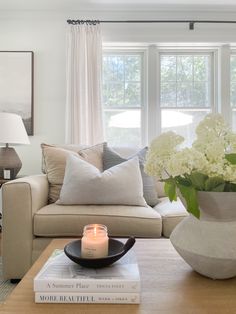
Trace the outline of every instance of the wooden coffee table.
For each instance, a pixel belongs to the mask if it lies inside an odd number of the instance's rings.
[[[157,314],[161,313],[170,314],[231,314],[236,313],[236,279],[217,281],[206,278],[194,272],[181,258],[176,252],[168,239],[138,239],[133,248],[137,255],[141,276],[141,305],[103,304],[34,304],[33,278],[45,262],[51,253],[56,248],[63,248],[65,244],[70,241],[67,239],[58,239],[53,240],[7,299],[5,304],[0,307],[0,313],[45,314],[77,314],[136,314],[140,313],[145,314]]]

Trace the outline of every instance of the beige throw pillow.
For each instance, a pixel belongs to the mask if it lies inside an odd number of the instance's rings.
[[[72,151],[77,153],[85,148],[88,148],[84,145],[68,144],[60,145],[56,145],[43,143],[41,144],[42,152],[42,172],[46,174],[44,154],[43,153],[45,148],[51,147],[52,148],[62,149]]]
[[[102,164],[103,148],[104,142],[87,148],[79,149],[79,146],[69,146],[68,149],[56,146],[45,144],[41,144],[43,159],[44,169],[48,179],[49,183],[49,203],[53,203],[59,198],[60,192],[63,182],[67,158],[69,155],[73,155],[85,160],[93,164],[94,166],[99,167],[99,170],[102,171]]]
[[[102,173],[96,167],[81,159],[73,155],[69,155],[67,161],[64,180],[59,199],[56,204],[63,204],[67,205],[78,204],[108,204],[113,205],[119,204],[126,205],[147,206],[147,205],[143,197],[143,192],[142,179],[140,171],[138,158],[131,159],[123,163],[110,168]]]
[[[102,172],[103,170],[103,156],[104,144],[106,143],[101,143],[103,144],[99,144],[89,147],[85,148],[79,151],[79,155],[83,158],[82,159],[88,162],[96,167]]]

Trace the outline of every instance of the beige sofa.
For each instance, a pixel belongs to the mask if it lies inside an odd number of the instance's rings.
[[[116,237],[125,237],[132,236],[146,238],[158,238],[162,236],[168,237],[173,229],[187,214],[185,209],[180,201],[171,204],[163,194],[161,184],[157,184],[157,188],[159,195],[159,202],[154,208],[150,207],[115,205],[59,205],[48,203],[49,185],[47,175],[43,174],[16,179],[5,184],[2,189],[3,213],[3,236],[2,240],[3,260],[3,273],[4,279],[21,279],[23,276],[40,254],[53,238],[62,237],[68,237],[75,238],[81,236],[84,225],[91,223],[100,223],[105,224],[108,228],[109,236]]]

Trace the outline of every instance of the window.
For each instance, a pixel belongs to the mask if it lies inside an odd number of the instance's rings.
[[[231,55],[230,66],[230,99],[232,111],[232,126],[234,131],[236,131],[236,55]]]
[[[215,61],[215,50],[203,49],[188,50],[184,48],[174,50],[168,47],[166,49],[150,46],[139,50],[123,49],[125,50],[105,50],[103,57],[103,103],[105,138],[111,146],[137,146],[148,145],[153,138],[165,131],[172,130],[181,135],[186,139],[185,145],[191,145],[195,137],[195,129],[198,123],[210,112],[216,110],[215,103],[216,92],[214,86],[216,81],[215,76],[216,71],[214,67]],[[236,121],[236,54],[235,56],[235,123]]]
[[[204,116],[212,110],[213,79],[212,76],[212,53],[185,53],[179,52],[177,53],[160,53],[160,100],[161,122],[161,131],[163,132],[171,130],[183,136],[186,140],[186,144],[190,145],[194,139],[195,135],[195,127]]]
[[[133,145],[134,146],[141,146],[142,142],[142,135],[141,126],[143,102],[143,86],[142,82],[143,62],[143,53],[123,53],[105,53],[103,57],[103,100],[104,116],[105,136],[110,145],[117,146]]]

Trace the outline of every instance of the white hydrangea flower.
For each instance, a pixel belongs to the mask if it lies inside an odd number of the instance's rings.
[[[212,177],[217,176],[228,182],[236,183],[236,165],[231,164],[225,157],[225,153],[236,153],[236,135],[229,128],[220,114],[209,114],[199,124],[196,130],[197,137],[191,148],[186,148],[178,150],[178,146],[183,142],[184,138],[170,131],[162,134],[152,141],[147,155],[147,159],[145,165],[145,170],[149,175],[156,176],[162,179],[168,177],[189,176],[193,171],[197,171]]]
[[[175,151],[177,146],[184,141],[184,138],[181,136],[171,131],[163,133],[158,137],[156,138],[151,142],[150,149],[151,153],[153,153],[157,156],[168,156],[174,151]]]
[[[223,174],[223,178],[224,180],[229,182],[236,183],[236,165],[226,165],[225,168],[225,170]]]
[[[218,161],[223,159],[225,156],[225,148],[224,141],[221,139],[220,139],[216,141],[212,141],[212,142],[207,144],[205,148],[205,153],[206,157],[209,161],[210,162],[214,163]]]
[[[198,138],[200,139],[211,140],[221,137],[228,133],[230,131],[229,127],[225,122],[222,116],[223,115],[213,113],[212,114],[208,114],[198,125],[196,129],[196,133]]]
[[[236,134],[232,132],[228,132],[230,133],[228,135],[227,133],[226,140],[228,144],[227,149],[226,147],[226,152],[231,153],[236,153]]]
[[[218,160],[218,162],[212,163],[209,160],[205,170],[205,175],[206,173],[209,177],[213,177],[217,176],[223,178],[225,171],[225,160],[221,159],[222,160]]]
[[[180,151],[173,154],[169,161],[167,163],[167,171],[172,177],[181,176],[188,174],[189,175],[194,171],[204,171],[205,168],[207,163],[204,154],[201,153],[190,148],[184,148],[184,149]]]
[[[155,176],[162,178],[165,178],[167,174],[166,171],[166,166],[168,161],[171,157],[176,151],[177,150],[177,146],[184,141],[183,137],[178,135],[171,131],[162,134],[158,137],[153,140],[148,151],[146,159],[145,168],[146,173],[150,175]]]

